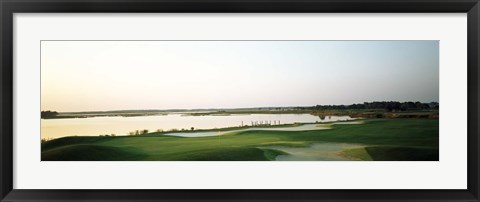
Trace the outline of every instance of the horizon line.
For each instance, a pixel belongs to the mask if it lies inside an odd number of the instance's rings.
[[[75,113],[98,112],[105,112],[128,111],[184,111],[205,110],[234,110],[245,109],[268,108],[287,108],[304,107],[327,106],[339,106],[343,105],[345,106],[359,104],[378,102],[397,102],[401,103],[410,102],[414,102],[412,103],[419,102],[425,104],[431,103],[434,102],[439,103],[439,101],[431,101],[427,102],[415,101],[370,101],[368,102],[366,101],[362,103],[344,104],[325,104],[307,105],[285,106],[270,106],[266,107],[266,106],[246,107],[242,107],[220,108],[182,108],[152,109],[124,109],[102,110],[97,110],[75,111],[57,111],[55,112],[64,113]],[[40,110],[43,111],[56,111],[55,110],[48,110]]]

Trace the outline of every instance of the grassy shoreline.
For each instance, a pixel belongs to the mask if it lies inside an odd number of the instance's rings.
[[[343,151],[343,155],[348,155],[352,158],[367,160],[364,156],[368,154],[372,160],[438,160],[438,119],[367,119],[364,124],[334,124],[330,130],[299,131],[261,131],[257,130],[243,131],[233,135],[190,138],[151,134],[135,136],[98,137],[67,137],[56,139],[42,143],[42,160],[49,161],[60,161],[64,160],[83,161],[109,160],[120,161],[130,160],[137,161],[248,161],[259,160],[263,161],[275,159],[274,156],[283,155],[281,151],[265,151],[259,148],[271,145],[278,145],[294,147],[300,147],[322,142],[364,144],[367,152]]]

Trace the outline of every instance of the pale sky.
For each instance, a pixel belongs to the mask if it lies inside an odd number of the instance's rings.
[[[62,112],[146,109],[242,108],[247,107],[306,106],[333,104],[349,104],[376,101],[413,101],[430,102],[439,100],[439,41],[41,41],[41,94],[42,110],[53,110]]]

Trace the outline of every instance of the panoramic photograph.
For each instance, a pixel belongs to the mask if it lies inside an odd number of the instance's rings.
[[[431,40],[405,41],[241,41],[41,41],[41,83],[40,140],[42,161],[439,161],[439,42]]]

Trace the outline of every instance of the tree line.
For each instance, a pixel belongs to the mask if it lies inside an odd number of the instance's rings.
[[[54,117],[58,115],[58,112],[54,111],[47,110],[49,111],[41,111],[41,118],[50,117]]]
[[[437,102],[424,103],[418,102],[412,102],[384,101],[376,101],[374,102],[365,102],[362,104],[340,105],[318,105],[311,107],[299,107],[299,109],[310,110],[331,110],[354,109],[369,109],[374,110],[383,109],[386,111],[396,111],[419,110],[432,110],[439,109],[439,103]]]

